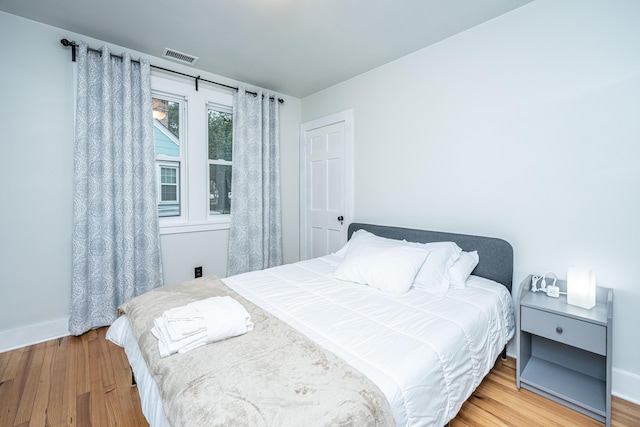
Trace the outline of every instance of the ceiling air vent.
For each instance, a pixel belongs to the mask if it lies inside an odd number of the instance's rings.
[[[163,56],[171,59],[191,65],[192,65],[200,58],[195,56],[188,54],[169,48],[165,48],[163,52]]]

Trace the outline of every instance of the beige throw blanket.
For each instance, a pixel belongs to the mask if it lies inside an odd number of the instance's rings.
[[[389,404],[380,389],[363,375],[340,358],[320,346],[282,321],[240,296],[214,276],[162,287],[132,299],[119,308],[127,315],[150,372],[158,385],[164,404],[165,413],[172,426],[392,426],[394,423]],[[254,330],[244,335],[204,346],[183,354],[177,354],[160,359],[157,339],[150,333],[154,318],[160,316],[164,310],[213,296],[232,296],[248,310],[254,323]]]

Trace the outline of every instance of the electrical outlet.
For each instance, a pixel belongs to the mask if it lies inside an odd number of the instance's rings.
[[[199,266],[194,268],[194,278],[198,278],[202,277],[203,273],[202,266]]]

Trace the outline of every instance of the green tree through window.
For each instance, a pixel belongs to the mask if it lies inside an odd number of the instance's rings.
[[[209,170],[209,206],[211,215],[230,214],[231,192],[232,150],[232,138],[233,128],[232,113],[228,111],[221,111],[213,106],[208,109],[208,148]]]

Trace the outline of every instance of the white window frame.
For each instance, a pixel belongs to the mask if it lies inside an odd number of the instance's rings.
[[[228,229],[230,224],[230,215],[209,215],[209,188],[208,131],[208,109],[212,104],[219,108],[232,109],[233,96],[231,92],[224,92],[216,87],[200,84],[197,92],[193,82],[161,71],[152,70],[152,90],[153,96],[171,100],[179,99],[183,101],[181,112],[180,159],[180,187],[181,213],[180,217],[159,217],[160,234],[169,234],[211,230]],[[156,156],[157,161],[175,161],[176,157],[164,156]]]

